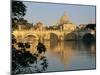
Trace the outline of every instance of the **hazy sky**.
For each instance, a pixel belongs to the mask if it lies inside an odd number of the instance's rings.
[[[73,23],[77,25],[82,24],[87,24],[92,22],[95,21],[95,6],[78,5],[63,4],[59,4],[45,3],[27,2],[24,2],[24,3],[27,7],[26,15],[23,17],[26,19],[30,22],[34,24],[35,23],[39,21],[42,21],[44,24],[49,26],[50,25],[57,24],[55,23],[59,22],[60,18],[64,13],[65,11],[66,13],[69,17],[69,20]]]

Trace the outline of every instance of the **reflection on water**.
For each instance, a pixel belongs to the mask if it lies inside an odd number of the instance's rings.
[[[77,41],[79,42],[75,41],[65,41],[67,42],[61,41],[63,42],[59,42],[55,43],[55,42],[50,43],[50,47],[48,47],[47,57],[48,57],[50,64],[49,62],[50,68],[49,66],[48,71],[55,71],[66,70],[70,70],[85,69],[91,69],[95,68],[95,43],[93,43],[86,45],[88,44],[81,42],[83,41]]]
[[[43,43],[46,47],[47,48],[47,52],[45,54],[47,58],[48,62],[48,67],[46,71],[44,72],[55,71],[59,71],[68,70],[72,70],[87,69],[95,69],[96,67],[96,60],[95,62],[96,58],[95,60],[96,47],[95,42],[93,42],[89,43],[91,42],[86,43],[88,42],[76,41],[61,41],[57,42],[56,40],[56,42],[50,41],[43,41]],[[36,40],[32,41],[31,42],[31,47],[30,49],[26,49],[28,50],[32,53],[34,54],[36,51],[36,47],[38,43],[38,41],[34,41]]]

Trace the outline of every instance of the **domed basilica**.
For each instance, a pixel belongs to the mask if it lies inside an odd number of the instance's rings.
[[[63,16],[61,16],[59,25],[60,29],[60,30],[69,31],[74,31],[76,29],[76,25],[75,25],[69,21],[69,18],[66,14],[65,12]]]

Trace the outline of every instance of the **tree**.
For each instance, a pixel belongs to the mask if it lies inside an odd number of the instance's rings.
[[[12,1],[12,15],[13,17],[18,19],[22,17],[26,14],[26,6],[22,3],[24,2],[18,1]]]
[[[20,18],[19,20],[19,24],[24,24],[24,25],[28,23],[27,20],[23,19],[25,18]]]
[[[22,3],[24,2],[18,1],[12,1],[12,28],[13,30],[19,27],[18,26],[17,24],[19,23],[21,17],[22,20],[21,21],[23,20],[23,17],[26,13],[26,6]],[[24,21],[25,21],[25,20],[24,19]]]
[[[96,26],[96,24],[89,24],[84,28],[89,29],[87,28],[94,30],[95,30]]]
[[[23,25],[24,29],[29,29],[34,25],[30,23],[25,19],[22,17],[25,16],[26,12],[26,7],[23,3],[22,1],[12,1],[12,30],[18,29],[18,25]]]

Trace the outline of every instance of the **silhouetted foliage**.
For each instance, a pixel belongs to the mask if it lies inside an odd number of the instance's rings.
[[[29,29],[34,26],[33,25],[33,24],[28,22],[27,20],[23,18],[19,18],[17,25],[18,24],[24,26],[21,28],[25,29]]]
[[[89,24],[84,28],[89,29],[87,28],[94,30],[95,30],[96,26],[96,24]]]
[[[23,3],[22,1],[12,1],[12,11],[13,17],[19,18],[23,17],[26,13],[26,7]]]
[[[44,54],[46,50],[45,45],[40,42],[39,42],[37,46],[37,50],[39,54],[40,53],[44,52]]]
[[[12,35],[12,44],[17,43],[17,40],[16,40],[14,35]]]
[[[39,54],[33,53],[35,54],[33,54],[28,51],[26,51],[26,48],[30,48],[30,44],[27,42],[28,43],[18,42],[17,44],[17,40],[16,40],[14,35],[12,35],[13,40],[12,38],[13,42],[12,47],[12,74],[14,75],[24,73],[22,74],[29,73],[33,73],[42,72],[46,70],[48,66],[47,59],[45,56],[41,56],[40,60],[38,60]],[[16,49],[14,46],[14,44],[19,45],[17,46],[21,49]],[[41,46],[43,49],[44,47],[43,43],[42,45],[38,45]],[[39,64],[41,67],[41,68],[38,66]],[[40,62],[42,63],[37,63]],[[33,65],[35,66],[32,66]]]
[[[18,47],[19,47],[23,49],[26,48],[30,48],[30,44],[28,42],[26,43],[19,42],[17,43]]]
[[[41,63],[42,67],[42,71],[45,71],[47,69],[48,65],[46,57],[45,58],[44,56],[40,59],[44,61]]]
[[[28,29],[32,27],[33,25],[31,23],[27,23],[29,22],[22,17],[25,16],[26,12],[26,7],[23,3],[22,1],[12,1],[12,26],[13,30],[16,29],[18,29],[18,24],[21,25],[26,25],[26,27],[24,27],[24,28]]]
[[[12,21],[12,28],[17,29],[18,29],[18,25],[21,25],[22,27],[22,29],[29,29],[34,26],[33,25],[33,24],[28,22],[26,19],[22,18],[16,19],[18,18],[13,18]]]

